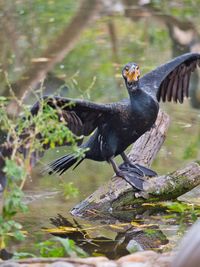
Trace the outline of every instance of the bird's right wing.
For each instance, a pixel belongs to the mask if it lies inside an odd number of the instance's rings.
[[[185,96],[188,97],[189,95],[189,85],[191,73],[196,69],[197,65],[200,65],[200,53],[187,53],[175,58],[168,62],[160,66],[154,70],[144,75],[140,80],[140,87],[154,98],[158,100],[158,101],[162,100],[163,102],[168,101],[173,101],[182,103]]]

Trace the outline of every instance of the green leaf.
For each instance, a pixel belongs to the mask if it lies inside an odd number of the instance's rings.
[[[27,258],[36,258],[37,256],[35,254],[27,252],[14,252],[14,256],[11,258],[15,260]]]
[[[5,166],[3,170],[7,175],[10,178],[12,178],[16,180],[16,181],[20,180],[19,181],[23,179],[25,175],[25,171],[22,166],[17,165],[17,163],[13,160],[9,160],[11,159],[6,158],[5,162]]]
[[[70,239],[66,238],[55,237],[55,240],[58,240],[63,246],[67,255],[72,256],[75,254],[76,255],[82,257],[87,257],[88,255],[85,251],[80,248],[81,247],[76,246],[74,241]]]

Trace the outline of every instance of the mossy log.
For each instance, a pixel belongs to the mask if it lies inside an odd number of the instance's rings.
[[[144,191],[139,191],[134,189],[122,178],[115,176],[107,183],[102,186],[93,193],[87,198],[72,209],[71,213],[76,216],[87,217],[95,213],[110,213],[122,209],[127,206],[151,201],[169,200],[174,199],[189,191],[200,184],[200,165],[194,162],[181,169],[177,170],[169,174],[150,178],[146,177],[144,184]],[[169,116],[164,113],[161,110],[154,127],[135,142],[129,156],[132,162],[141,164],[145,166],[150,166],[164,142],[169,124]]]

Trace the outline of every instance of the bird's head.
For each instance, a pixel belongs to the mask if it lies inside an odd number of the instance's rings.
[[[125,65],[122,71],[122,75],[124,79],[128,90],[132,91],[133,90],[137,88],[137,86],[139,79],[140,75],[140,71],[139,66],[135,63],[129,63]]]

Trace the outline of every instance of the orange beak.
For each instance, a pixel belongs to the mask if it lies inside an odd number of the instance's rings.
[[[130,71],[127,71],[126,75],[128,83],[129,82],[138,81],[138,80],[140,76],[140,71],[138,67],[136,70],[135,66],[133,66],[128,70]]]

